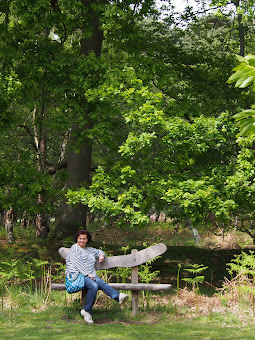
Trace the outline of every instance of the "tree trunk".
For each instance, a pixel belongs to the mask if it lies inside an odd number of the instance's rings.
[[[87,208],[84,204],[79,204],[75,206],[69,206],[65,200],[60,205],[56,228],[54,234],[55,238],[61,238],[72,235],[76,232],[79,227],[86,228],[86,222]],[[87,143],[81,146],[80,153],[76,153],[73,151],[68,154],[68,161],[67,168],[68,174],[67,187],[70,188],[74,187],[78,187],[84,182],[88,183],[89,181],[91,160],[92,148],[91,144]]]
[[[20,224],[20,228],[23,229],[25,229],[27,226],[27,217],[26,219],[27,212],[25,211],[24,210],[23,214]]]
[[[239,34],[239,40],[240,50],[239,54],[244,57],[245,53],[245,39],[244,26],[242,20],[242,15],[240,14],[238,14]]]
[[[242,56],[246,55],[245,54],[245,36],[243,20],[242,14],[237,14],[238,25],[239,39],[239,49],[240,47],[239,54]],[[232,2],[235,4],[237,11],[240,6],[240,0],[234,0]]]
[[[11,207],[10,209],[4,212],[4,221],[5,229],[7,233],[8,241],[8,243],[13,243],[15,242],[14,233],[13,226],[14,228],[14,217],[13,210]]]
[[[50,226],[49,225],[50,219],[48,214],[37,214],[36,219],[36,237],[38,237],[46,239],[48,235],[50,230]]]
[[[39,194],[38,197],[37,203],[39,208],[43,210],[42,211],[36,215],[36,237],[46,239],[50,231],[50,218],[49,214],[45,211],[43,211],[44,209],[44,203],[45,205],[44,199],[42,194]]]
[[[46,173],[46,168],[45,164],[47,148],[47,137],[45,132],[42,132],[42,125],[44,110],[44,105],[42,105],[39,122],[41,123],[37,126],[35,117],[34,119],[35,143],[37,147],[37,168],[39,172]],[[38,195],[37,199],[38,209],[39,211],[36,216],[36,237],[46,239],[50,231],[50,218],[48,212],[44,210],[47,209],[45,206],[44,193],[43,189]],[[42,85],[42,104],[44,99],[44,82]]]
[[[90,172],[92,152],[92,143],[88,141],[82,145],[79,153],[72,151],[67,155],[67,169],[68,175],[67,188],[75,188],[80,187],[82,183],[90,183]],[[88,209],[85,205],[79,204],[70,207],[64,200],[60,206],[59,213],[57,219],[57,223],[54,234],[54,237],[58,238],[63,238],[74,234],[79,227],[86,228],[86,218]],[[88,0],[81,1],[86,8],[87,17],[92,30],[91,36],[86,38],[81,39],[81,45],[80,54],[87,56],[90,52],[94,52],[97,57],[100,57],[103,39],[103,34],[100,28],[99,15],[93,8],[94,1]],[[79,132],[78,128],[74,126],[71,132],[71,144],[76,142],[73,137],[73,132]],[[85,129],[89,129],[93,127],[93,122],[90,121]],[[88,108],[86,114],[88,121],[89,119],[89,112],[91,112],[93,108]],[[84,26],[84,32],[86,32],[86,28]],[[101,0],[102,4],[105,0]]]

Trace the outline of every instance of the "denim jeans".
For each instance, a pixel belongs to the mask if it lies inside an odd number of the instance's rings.
[[[95,276],[95,281],[90,278],[87,276],[85,276],[85,287],[83,288],[87,289],[87,294],[85,303],[85,307],[84,309],[91,314],[92,314],[92,309],[95,302],[96,297],[97,293],[98,290],[102,290],[102,291],[113,299],[117,301],[119,301],[119,292],[113,288],[112,287],[97,276]]]

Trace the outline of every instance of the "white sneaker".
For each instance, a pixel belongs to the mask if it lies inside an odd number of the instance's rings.
[[[122,303],[127,301],[129,297],[129,295],[128,294],[120,293],[119,296],[119,304],[123,304]]]
[[[87,312],[83,309],[82,309],[80,313],[81,313],[81,314],[84,318],[85,322],[89,324],[93,324],[93,322],[91,314]]]

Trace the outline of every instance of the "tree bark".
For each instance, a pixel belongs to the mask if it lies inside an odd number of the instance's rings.
[[[13,226],[14,228],[14,215],[13,210],[11,207],[10,209],[4,212],[4,221],[5,229],[7,233],[8,241],[8,243],[13,243],[15,242],[14,233]]]
[[[38,210],[42,210],[36,214],[36,237],[46,239],[50,231],[50,219],[49,215],[47,211],[45,211],[44,204],[45,206],[44,194],[43,190],[39,193],[37,198]],[[41,131],[42,130],[40,126],[39,125],[39,129],[35,124],[35,136],[37,148],[37,167],[39,172],[46,173],[46,166],[45,164],[47,148],[47,138],[46,134]],[[40,122],[42,125],[42,118],[41,117]]]
[[[42,192],[41,194],[38,194],[38,196],[37,203],[39,208],[43,210],[37,214],[36,217],[36,237],[39,238],[46,239],[50,231],[50,217],[46,210],[45,212],[44,210],[44,206],[45,202],[43,196]]]
[[[25,229],[26,228],[28,223],[26,222],[28,222],[27,219],[26,215],[27,217],[27,212],[25,211],[24,210],[20,225],[20,228]]]
[[[245,53],[245,39],[244,26],[242,20],[242,15],[240,14],[238,14],[238,22],[239,28],[238,26],[239,32],[239,43],[240,49],[239,54],[244,57]]]
[[[238,25],[239,39],[239,54],[242,56],[246,55],[245,54],[245,37],[244,26],[242,18],[242,14],[237,14]],[[237,11],[240,6],[240,0],[232,0],[232,2],[236,7]]]
[[[56,228],[54,233],[54,237],[60,239],[67,236],[73,235],[79,227],[86,228],[86,222],[87,208],[84,204],[79,204],[75,206],[71,206],[67,204],[65,199],[60,205],[58,214],[57,219],[57,223]],[[82,144],[79,154],[73,151],[68,154],[67,171],[68,173],[67,188],[79,187],[83,182],[89,183],[92,150],[92,146],[90,143]]]
[[[88,139],[81,147],[79,153],[72,151],[67,155],[67,169],[68,175],[67,188],[76,188],[81,186],[81,184],[87,183],[89,186],[90,180],[90,173],[92,153],[92,143]],[[75,206],[69,206],[65,200],[60,206],[59,213],[55,230],[54,235],[57,238],[63,238],[74,234],[79,227],[86,228],[86,219],[88,208],[82,204],[78,204]],[[90,52],[94,52],[97,57],[100,57],[101,53],[103,38],[103,33],[100,28],[100,22],[99,18],[100,14],[93,8],[94,1],[90,0],[83,0],[82,3],[86,7],[87,19],[92,30],[92,34],[88,37],[81,39],[80,55],[88,56]],[[85,129],[89,129],[93,127],[93,123],[89,117],[89,113],[93,111],[93,107],[89,107],[85,113],[88,123]],[[78,127],[74,126],[71,132],[71,145],[76,140],[73,136],[74,132],[79,132]],[[86,29],[84,26],[84,36],[86,33]],[[100,2],[104,4],[105,0],[102,0]],[[85,104],[85,97],[84,99],[83,98]]]

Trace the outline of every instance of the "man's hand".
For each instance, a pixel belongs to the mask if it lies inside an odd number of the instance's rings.
[[[102,263],[105,259],[104,255],[100,254],[99,257],[99,263]]]

